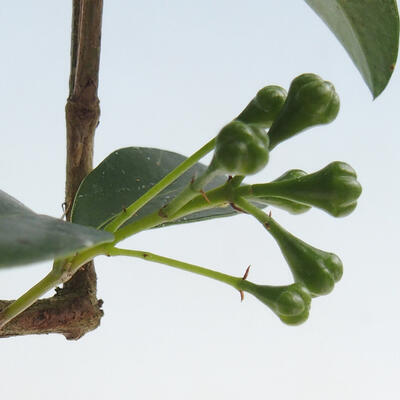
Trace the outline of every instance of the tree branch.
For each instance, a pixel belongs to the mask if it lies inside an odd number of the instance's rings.
[[[92,169],[93,145],[94,133],[99,121],[100,112],[99,101],[97,96],[101,30],[102,0],[75,0],[74,4],[80,3],[79,15],[74,10],[74,17],[78,16],[78,21],[73,21],[73,28],[78,30],[77,38],[72,34],[70,93],[66,107],[67,137],[67,165],[66,188],[66,197],[67,209],[72,203],[76,192],[81,182]],[[68,211],[67,220],[71,216]]]
[[[92,169],[94,134],[99,121],[100,112],[99,101],[97,96],[100,53],[103,0],[73,0],[71,47],[71,67],[69,83],[70,91],[66,107],[67,149],[66,184],[66,194],[67,220],[70,219],[71,206],[77,190],[81,182]],[[61,333],[68,339],[78,339],[86,333],[97,327],[103,314],[101,307],[102,301],[96,299],[96,275],[92,261],[83,267],[51,298],[40,300],[4,327],[0,332],[0,337],[5,337],[30,334]],[[0,301],[0,311],[6,307],[12,301]]]
[[[89,294],[85,296],[79,291],[68,290],[56,288],[56,295],[50,298],[39,300],[29,308],[7,324],[0,332],[0,337],[4,337],[38,334],[58,333],[62,334],[69,340],[77,340],[86,333],[98,327],[101,318],[104,312],[100,309],[103,301],[99,300],[93,303],[95,295]],[[0,300],[0,310],[6,307],[13,302],[8,301]],[[90,269],[88,273],[94,272],[94,269]]]

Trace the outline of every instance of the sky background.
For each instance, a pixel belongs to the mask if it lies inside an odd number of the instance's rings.
[[[230,0],[191,2],[183,1],[105,1],[99,94],[102,112],[95,145],[95,165],[116,149],[129,146],[155,147],[190,155],[210,139],[245,107],[261,87],[273,83],[288,88],[292,79],[303,72],[313,72],[334,83],[341,99],[341,112],[332,124],[311,129],[274,149],[267,168],[247,181],[262,182],[274,179],[288,169],[299,168],[313,173],[334,160],[346,161],[356,169],[364,190],[357,209],[351,216],[338,220],[317,209],[297,217],[275,210],[274,217],[291,232],[316,247],[337,253],[344,262],[344,276],[331,294],[313,301],[309,321],[298,327],[288,327],[250,294],[241,305],[238,293],[223,284],[163,266],[125,258],[97,260],[98,294],[104,301],[105,315],[99,328],[74,343],[59,335],[18,337],[0,340],[0,397],[6,399],[117,399],[234,400],[265,398],[321,400],[399,398],[400,336],[398,234],[399,109],[400,77],[397,69],[386,90],[375,102],[344,49],[304,1]],[[65,149],[64,108],[68,90],[71,1],[2,2],[0,3],[0,127],[2,142],[0,149],[0,188],[38,212],[60,217],[64,191]],[[251,263],[250,281],[267,284],[289,284],[293,279],[275,243],[255,221],[245,215],[232,218],[154,230],[128,240],[125,247],[146,250],[240,276]],[[0,272],[0,297],[5,299],[18,297],[49,271],[51,262]]]

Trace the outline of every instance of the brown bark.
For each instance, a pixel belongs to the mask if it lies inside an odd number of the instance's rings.
[[[78,339],[88,332],[98,327],[101,318],[103,314],[101,308],[102,300],[95,300],[95,293],[91,292],[86,292],[84,281],[81,286],[83,291],[77,290],[57,289],[57,294],[51,298],[39,300],[34,304],[6,325],[0,332],[0,337],[5,337],[38,334],[59,333],[64,335],[68,339]],[[0,300],[0,310],[9,305],[13,301],[8,301]],[[95,271],[92,267],[88,272],[90,274]],[[95,275],[91,278],[95,281]],[[83,276],[87,276],[86,272]]]
[[[69,85],[70,91],[66,107],[67,149],[66,192],[67,221],[70,219],[70,207],[81,182],[92,169],[94,134],[99,121],[100,112],[99,101],[97,96],[100,53],[103,0],[73,0],[72,32],[71,37],[71,68]],[[5,326],[0,332],[0,337],[5,337],[30,334],[61,333],[68,339],[77,339],[98,326],[103,313],[101,309],[102,301],[96,299],[96,275],[92,261],[83,267],[51,298],[40,300]],[[12,302],[0,300],[0,311]]]

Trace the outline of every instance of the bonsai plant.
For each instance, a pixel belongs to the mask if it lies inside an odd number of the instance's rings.
[[[11,267],[46,259],[55,259],[53,269],[45,278],[15,302],[5,304],[0,314],[1,334],[5,336],[25,333],[60,332],[74,339],[98,325],[102,312],[93,297],[95,293],[94,266],[88,265],[95,256],[130,256],[158,262],[207,276],[231,285],[240,292],[242,299],[244,291],[252,294],[272,309],[284,323],[297,324],[307,319],[312,297],[327,294],[342,275],[341,261],[336,255],[315,248],[286,231],[264,208],[271,205],[296,214],[317,206],[334,216],[344,216],[354,210],[361,189],[353,169],[343,162],[329,163],[325,168],[313,173],[290,169],[287,173],[271,182],[249,185],[244,182],[244,177],[260,171],[267,165],[272,150],[280,143],[313,126],[333,121],[339,110],[339,100],[332,84],[314,74],[306,73],[294,79],[288,91],[274,84],[260,89],[244,110],[221,129],[214,138],[188,158],[167,151],[144,148],[126,148],[115,151],[88,175],[91,169],[94,131],[100,118],[97,95],[102,3],[98,1],[74,1],[72,40],[70,93],[67,108],[67,185],[65,213],[69,223],[38,215],[6,193],[1,193],[2,234],[1,239],[1,266]],[[284,286],[270,286],[252,283],[248,279],[248,270],[239,278],[206,268],[142,251],[116,247],[120,241],[145,230],[174,223],[192,222],[209,218],[233,215],[244,212],[255,218],[277,242],[293,274],[294,282]],[[395,3],[378,4],[362,10],[382,30],[391,29],[385,48],[372,41],[369,33],[351,17],[360,13],[360,4],[345,6],[345,18],[320,1],[307,1],[316,10],[344,43],[375,97],[383,90],[391,74],[397,53],[398,21]],[[48,326],[37,326],[34,322],[43,310],[60,316],[60,309],[72,310],[85,305],[85,316],[81,321],[50,318]],[[37,303],[24,318],[22,312],[34,303],[43,293],[63,283],[64,287],[55,298]],[[199,159],[216,149],[209,166],[198,164]],[[376,65],[378,51],[382,65]],[[349,30],[359,33],[349,38]]]

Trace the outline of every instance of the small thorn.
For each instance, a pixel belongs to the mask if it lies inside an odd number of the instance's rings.
[[[246,270],[242,278],[242,280],[246,280],[248,276],[251,265],[249,265]]]
[[[264,223],[265,228],[268,230],[270,230],[270,224],[268,223]]]
[[[147,258],[149,255],[147,253],[143,253],[143,258]]]
[[[122,209],[123,213],[126,213],[127,211],[127,210],[124,206]]]
[[[210,204],[210,200],[208,198],[206,194],[202,189],[200,192],[202,196],[208,204]]]
[[[241,301],[242,303],[244,299],[244,292],[241,290],[239,290]]]
[[[268,214],[269,218],[273,217],[272,216],[272,214],[271,209]]]
[[[106,253],[107,258],[108,257],[111,257],[111,254],[110,253]]]
[[[232,180],[233,178],[233,176],[231,175],[229,175],[227,180],[228,182]]]
[[[229,203],[232,208],[237,211],[242,213],[246,213],[247,212],[237,206],[233,203],[231,203],[233,202]]]

